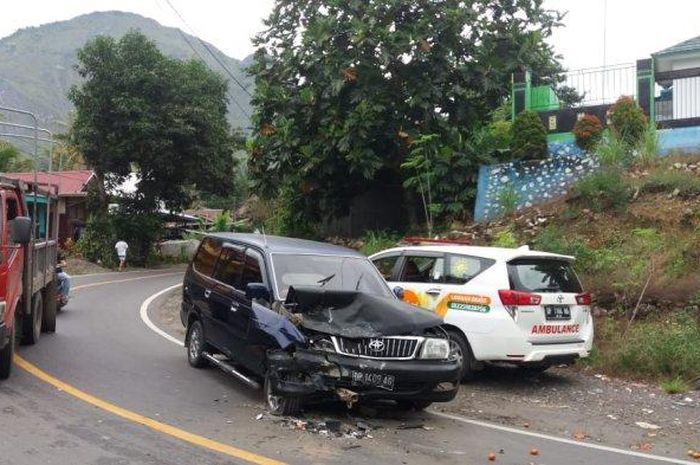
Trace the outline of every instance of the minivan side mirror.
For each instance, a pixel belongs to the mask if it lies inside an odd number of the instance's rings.
[[[401,287],[397,286],[393,288],[393,292],[398,299],[403,300],[404,296],[404,289]]]
[[[246,287],[245,292],[246,298],[253,300],[264,300],[269,302],[271,299],[270,291],[264,283],[248,283]]]
[[[18,216],[8,222],[10,239],[12,243],[21,244],[26,244],[31,241],[32,231],[32,220],[28,217]]]

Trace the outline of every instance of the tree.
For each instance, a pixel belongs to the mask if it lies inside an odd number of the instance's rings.
[[[562,18],[558,13],[543,9],[539,0],[387,0],[378,3],[361,0],[277,0],[263,32],[254,39],[258,48],[251,71],[256,80],[250,172],[258,191],[270,198],[286,198],[297,222],[319,222],[346,212],[352,199],[375,183],[391,179],[402,182],[406,173],[400,167],[413,148],[412,142],[428,135],[448,146],[469,140],[475,129],[484,124],[492,110],[501,105],[510,92],[511,72],[527,66],[543,79],[562,71],[551,48],[545,41]],[[473,178],[478,164],[478,153],[461,153],[468,161],[460,160],[461,179]],[[434,198],[432,202],[445,202],[443,198]]]
[[[18,149],[11,144],[4,142],[0,142],[0,173],[9,172],[15,172],[28,171],[33,169],[33,164],[32,160],[22,155]]]
[[[121,183],[134,169],[140,178],[134,200],[137,211],[153,212],[162,201],[168,209],[180,209],[189,202],[193,190],[222,194],[230,191],[234,162],[231,148],[230,129],[226,119],[226,81],[199,61],[180,61],[166,57],[142,33],[130,32],[118,40],[102,36],[95,38],[78,51],[78,72],[85,82],[71,89],[69,97],[77,109],[70,139],[107,188]],[[108,199],[102,191],[101,202],[105,207]]]

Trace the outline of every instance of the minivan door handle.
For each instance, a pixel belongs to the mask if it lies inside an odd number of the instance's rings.
[[[207,299],[210,298],[211,292],[211,290],[209,289],[205,289],[204,293],[204,297]]]
[[[441,294],[442,290],[439,288],[431,288],[426,291],[426,294],[433,295],[437,295]]]

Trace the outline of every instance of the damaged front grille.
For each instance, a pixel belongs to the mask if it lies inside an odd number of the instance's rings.
[[[333,337],[333,341],[336,347],[337,352],[346,355],[357,357],[379,359],[415,359],[422,337],[398,336],[392,337],[366,338],[355,338]]]

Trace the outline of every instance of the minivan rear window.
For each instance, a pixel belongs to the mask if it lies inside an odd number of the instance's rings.
[[[527,292],[552,293],[582,293],[582,287],[570,263],[563,260],[540,258],[523,258],[510,261],[507,266],[511,290]]]
[[[221,246],[219,242],[212,238],[204,238],[193,261],[193,267],[199,272],[207,276],[211,276],[213,272],[215,264],[221,250]]]

